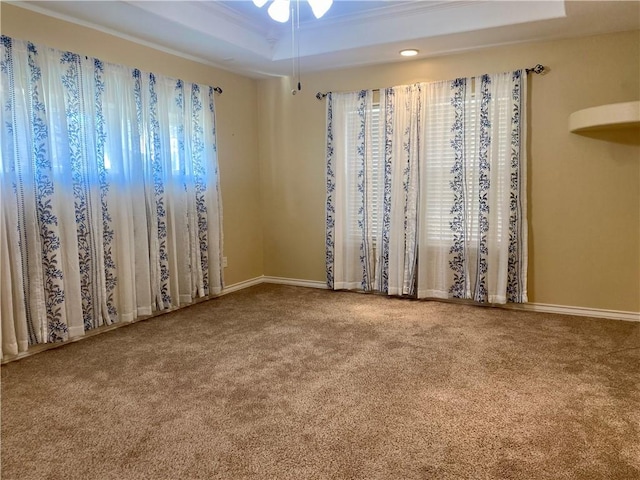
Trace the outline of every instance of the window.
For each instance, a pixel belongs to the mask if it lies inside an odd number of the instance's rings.
[[[454,236],[451,226],[451,210],[455,201],[451,185],[456,152],[451,145],[451,130],[455,120],[455,113],[449,102],[438,102],[429,108],[425,117],[428,126],[423,160],[420,167],[424,176],[421,194],[426,195],[425,211],[420,214],[428,224],[427,243],[433,245],[451,245]],[[379,237],[383,219],[384,171],[384,131],[381,122],[381,108],[379,103],[375,103],[370,113],[370,139],[367,143],[366,197],[368,208],[367,232],[369,240],[375,242]],[[465,210],[467,219],[466,238],[473,242],[479,239],[478,190],[478,176],[479,156],[477,137],[470,135],[465,137],[464,150],[466,161],[464,179]],[[349,202],[350,231],[352,236],[360,238],[363,229],[358,220],[361,213],[362,196],[356,185],[363,165],[357,151],[358,131],[354,123],[358,117],[357,112],[350,112],[351,119],[347,124],[345,133],[349,139],[349,156],[348,175],[353,184],[349,191],[351,195]],[[465,128],[470,131],[477,131],[479,122],[479,105],[474,93],[465,100]],[[505,133],[509,127],[507,111],[508,98],[500,98],[496,104],[499,109],[498,122],[493,128]],[[504,168],[508,159],[502,148],[498,160],[491,168]],[[504,176],[500,175],[495,186],[502,192],[506,187]],[[500,235],[502,222],[500,217],[497,227]]]
[[[330,287],[384,292],[395,295],[416,294],[420,297],[465,298],[489,302],[522,301],[526,296],[526,207],[524,153],[521,136],[524,114],[522,70],[494,75],[389,88],[382,92],[378,105],[373,107],[372,90],[331,95],[328,109],[327,222],[327,280]]]
[[[127,322],[158,309],[173,308],[203,296],[222,291],[221,241],[221,209],[215,142],[214,87],[202,86],[45,47],[3,36],[0,42],[1,74],[0,103],[0,185],[3,195],[0,211],[0,223],[16,225],[0,243],[0,257],[11,260],[2,273],[8,286],[7,300],[19,306],[26,299],[41,299],[1,320],[16,327],[14,334],[2,338],[2,348],[15,354],[32,344],[66,340],[108,323]],[[184,107],[182,89],[190,104]]]

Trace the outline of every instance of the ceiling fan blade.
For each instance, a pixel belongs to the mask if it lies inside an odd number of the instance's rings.
[[[274,0],[268,9],[269,16],[274,20],[283,23],[287,22],[289,20],[290,10],[290,0]]]
[[[333,0],[308,0],[315,17],[318,19],[322,17],[330,8],[332,6]]]

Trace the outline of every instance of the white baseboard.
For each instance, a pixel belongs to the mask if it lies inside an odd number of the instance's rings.
[[[218,296],[220,296],[247,288],[264,283],[277,284],[314,288],[326,289],[328,288],[325,282],[278,277],[268,276],[260,276],[224,287],[222,291]]]
[[[225,295],[239,290],[263,283],[264,283],[264,276],[260,276],[247,280],[243,281],[227,286],[225,286],[219,296]]]
[[[640,312],[633,312],[582,307],[557,305],[538,303],[528,303],[524,304],[506,304],[504,308],[527,311],[549,313],[578,316],[582,316],[598,318],[640,322]]]
[[[285,277],[263,276],[263,283],[280,284],[285,285],[306,287],[311,288],[328,289],[327,282],[287,278]]]
[[[598,318],[640,322],[640,312],[633,312],[582,307],[558,305],[539,303],[528,303],[524,304],[488,305],[489,306],[510,309],[528,311]],[[267,283],[325,289],[328,288],[325,282],[272,276],[263,276],[252,280],[249,286],[261,283]],[[471,304],[474,302],[468,302],[462,301],[459,303],[467,303]]]

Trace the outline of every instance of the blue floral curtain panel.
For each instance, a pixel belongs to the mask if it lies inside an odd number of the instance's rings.
[[[358,103],[357,99],[374,97],[377,92],[329,94],[327,105],[327,283],[330,288],[370,291],[423,298],[458,298],[490,303],[527,302],[526,138],[526,75],[522,69],[512,72],[390,88],[380,91],[376,101]],[[363,162],[362,152],[372,152],[371,158]],[[370,116],[380,123],[368,121]]]
[[[221,258],[222,241],[221,210],[216,150],[214,88],[188,83],[1,36],[1,60],[0,255],[0,314],[3,355],[12,355],[26,350],[29,345],[70,339],[102,325],[131,321],[139,316],[191,302],[195,298],[222,291]]]
[[[385,198],[383,199],[382,248],[381,276],[384,280],[381,286],[381,291],[393,295],[416,295],[418,245],[419,179],[420,165],[423,160],[421,145],[425,136],[424,131],[423,106],[425,102],[423,85],[415,85],[390,88],[383,90],[380,95],[381,114],[384,119],[384,135],[381,142],[384,146],[385,184],[382,191]]]
[[[328,112],[329,119],[327,177],[327,221],[330,227],[327,231],[327,273],[331,283],[338,289],[361,289],[367,291],[374,290],[382,280],[379,276],[380,270],[376,268],[378,247],[381,242],[381,231],[376,222],[380,218],[382,203],[377,201],[381,183],[384,179],[380,162],[376,160],[380,150],[374,143],[374,136],[379,135],[380,123],[373,109],[373,91],[363,91],[335,96],[329,93]],[[346,157],[350,159],[349,163],[344,161]]]

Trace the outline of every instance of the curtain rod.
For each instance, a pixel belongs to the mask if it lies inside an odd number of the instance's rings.
[[[222,88],[218,86],[214,87],[213,86],[213,90],[217,93],[221,95],[223,92]],[[88,60],[89,58],[90,57],[85,55],[85,59]]]
[[[540,64],[536,64],[534,67],[528,68],[525,69],[527,74],[532,73],[538,74],[542,74],[546,72],[546,67]],[[319,101],[325,98],[330,92],[317,92],[316,97]]]

